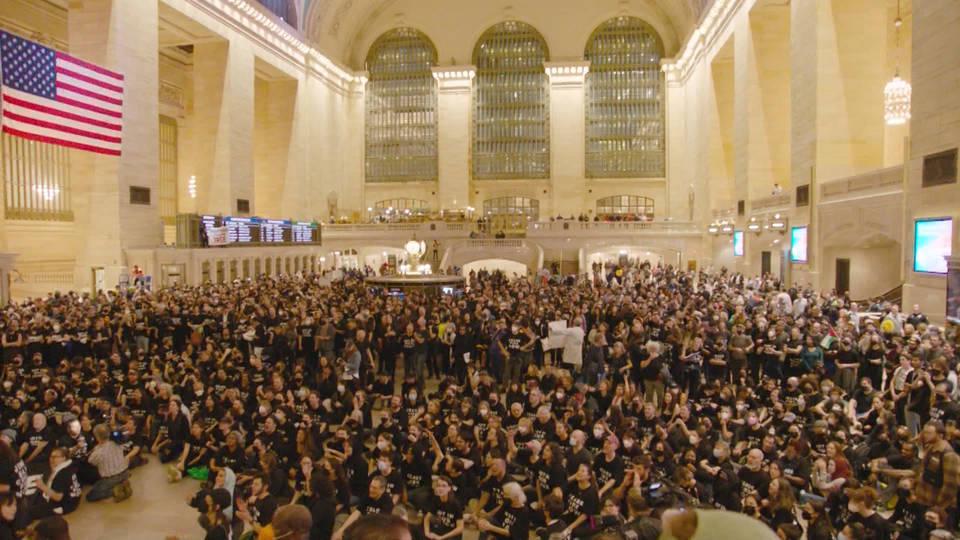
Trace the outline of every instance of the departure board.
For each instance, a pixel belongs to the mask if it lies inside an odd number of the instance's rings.
[[[260,232],[260,242],[269,243],[275,243],[290,242],[290,229],[291,225],[289,220],[263,219],[259,220]]]
[[[225,225],[228,227],[228,234],[229,242],[234,243],[249,243],[253,240],[259,241],[260,237],[258,229],[258,220],[254,218],[236,217],[230,216],[224,218]]]
[[[202,225],[209,235],[211,231],[210,230],[218,225],[218,217],[213,215],[201,215],[200,217]]]
[[[310,243],[315,242],[314,237],[314,232],[317,228],[316,225],[310,222],[294,222],[291,227],[291,233],[292,231],[291,240],[295,243]]]

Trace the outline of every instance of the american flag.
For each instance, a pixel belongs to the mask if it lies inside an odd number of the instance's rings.
[[[0,60],[2,64],[2,131],[19,137],[110,155],[121,155],[123,90],[123,75],[0,30]]]

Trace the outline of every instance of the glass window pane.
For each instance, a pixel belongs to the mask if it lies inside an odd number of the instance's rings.
[[[664,177],[663,85],[659,62],[663,54],[662,42],[654,29],[637,17],[620,16],[608,21],[596,29],[585,47],[585,58],[590,61],[590,69],[587,75],[585,165],[587,177]]]
[[[436,181],[438,177],[436,112],[437,102],[436,84],[430,68],[437,63],[435,47],[425,35],[411,28],[399,28],[388,31],[378,38],[371,47],[367,57],[368,81],[366,89],[366,140],[365,169],[367,182],[417,181]]]
[[[489,28],[479,40],[474,51],[473,59],[477,72],[474,82],[474,105],[472,161],[473,177],[481,179],[526,178],[549,178],[548,109],[548,86],[543,64],[549,57],[545,41],[533,27],[521,22],[507,21]]]

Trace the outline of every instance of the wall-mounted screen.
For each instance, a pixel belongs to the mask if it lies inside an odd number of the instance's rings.
[[[913,271],[918,272],[947,274],[947,263],[944,257],[952,255],[952,218],[937,218],[935,219],[920,219],[915,221],[913,264]]]
[[[744,231],[740,230],[735,230],[733,234],[733,255],[736,257],[742,257],[744,254]]]
[[[805,263],[808,259],[808,230],[805,225],[800,227],[792,227],[791,230],[790,258],[791,262]]]

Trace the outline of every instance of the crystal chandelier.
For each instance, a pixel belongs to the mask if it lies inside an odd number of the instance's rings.
[[[887,125],[901,125],[911,118],[911,94],[912,90],[911,85],[897,74],[884,86],[884,117]]]
[[[911,118],[911,100],[912,88],[910,84],[899,77],[900,28],[903,22],[900,16],[900,4],[898,0],[898,9],[897,16],[894,22],[896,37],[897,59],[897,66],[894,77],[884,86],[884,118],[887,125],[901,125]]]

